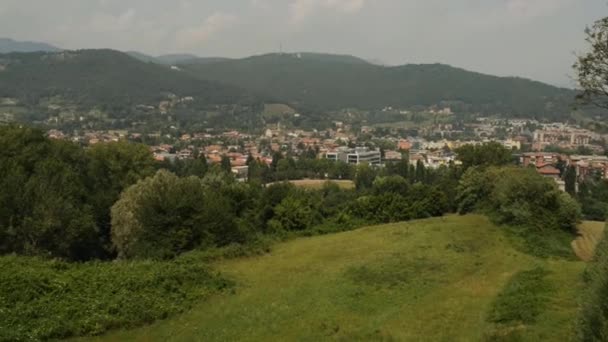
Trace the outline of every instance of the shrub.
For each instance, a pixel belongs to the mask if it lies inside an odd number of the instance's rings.
[[[0,341],[26,341],[64,338],[74,336],[99,334],[114,328],[128,328],[152,322],[186,310],[210,293],[230,286],[229,282],[213,274],[204,265],[198,253],[186,255],[171,262],[138,261],[134,262],[94,262],[78,264],[44,260],[38,258],[9,256],[0,258]]]
[[[205,197],[200,179],[195,177],[179,178],[173,174],[166,171],[159,171],[155,176],[139,182],[125,191],[118,202],[112,207],[112,241],[120,258],[148,257],[155,258],[170,258],[199,245],[204,241],[211,241],[210,231],[205,226]]]
[[[476,210],[486,212],[497,223],[506,225],[523,226],[541,231],[562,230],[574,232],[580,216],[580,207],[569,195],[560,191],[554,181],[541,176],[534,170],[518,168],[492,168],[482,171],[473,168],[467,171],[460,182],[458,196],[460,212],[465,213]]]

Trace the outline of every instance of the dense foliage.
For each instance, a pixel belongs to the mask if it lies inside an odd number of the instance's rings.
[[[589,220],[604,221],[608,218],[608,181],[600,179],[589,178],[578,185],[578,192],[576,195],[582,207],[582,212],[585,218]]]
[[[584,102],[604,109],[608,109],[608,71],[607,67],[608,63],[608,17],[596,21],[591,27],[586,29],[587,41],[589,50],[585,53],[579,56],[574,68],[577,74],[577,80],[582,90],[578,98]]]
[[[126,328],[152,322],[186,310],[197,301],[214,291],[229,287],[231,283],[210,272],[197,255],[186,255],[173,261],[163,262],[148,262],[144,261],[112,263],[105,262],[73,263],[46,260],[38,258],[8,256],[0,257],[0,341],[33,341],[64,338],[72,336],[103,333],[109,329],[122,327]]]
[[[534,170],[514,167],[481,169],[475,167],[468,169],[460,181],[458,194],[459,212],[463,214],[476,210],[487,212],[497,223],[508,225],[528,227],[537,231],[544,231],[559,230],[575,232],[577,223],[580,218],[580,208],[574,199],[566,193],[560,191],[553,180],[542,177]]]
[[[0,194],[0,253],[15,252],[22,254],[57,257],[73,260],[109,257],[110,209],[124,188],[153,173],[154,166],[152,156],[144,145],[124,143],[114,143],[98,146],[85,150],[72,143],[46,139],[40,131],[28,128],[7,127],[0,127],[0,186],[3,190]]]
[[[281,101],[304,107],[326,110],[348,108],[376,109],[391,106],[397,108],[408,108],[420,106],[446,105],[459,112],[477,112],[489,114],[501,114],[519,117],[529,117],[550,118],[567,117],[570,111],[569,105],[574,97],[574,92],[519,78],[501,78],[467,71],[445,65],[408,65],[393,67],[386,67],[363,63],[355,63],[344,58],[322,59],[303,55],[271,54],[243,59],[183,66],[201,77],[239,86],[261,94],[268,94]]]
[[[203,179],[194,176],[181,178],[167,171],[161,170],[155,176],[143,180],[126,190],[112,208],[112,241],[120,258],[153,258],[160,259],[171,258],[194,247],[224,245],[246,241],[245,225],[238,225],[237,220],[243,205],[242,201],[250,201],[250,189],[247,185],[231,182],[230,178],[217,174],[209,174]]]
[[[502,166],[511,164],[513,159],[511,152],[502,146],[502,144],[495,142],[490,142],[490,143],[479,145],[466,145],[459,148],[455,151],[465,170],[473,166],[483,167],[494,166]]]

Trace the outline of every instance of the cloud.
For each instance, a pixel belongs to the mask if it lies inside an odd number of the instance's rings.
[[[133,9],[129,9],[119,15],[115,15],[104,13],[97,14],[92,17],[88,25],[90,30],[93,32],[112,32],[125,31],[130,29],[134,23],[136,15],[136,11]]]
[[[290,16],[290,20],[294,25],[303,22],[304,20],[315,12],[321,10],[328,10],[346,13],[355,13],[360,11],[364,6],[367,0],[294,0],[289,6]]]
[[[220,32],[225,30],[235,25],[238,19],[235,15],[217,12],[205,19],[205,20],[202,24],[198,26],[185,28],[177,31],[176,34],[176,39],[177,45],[181,48],[192,48],[205,43],[215,35]]]
[[[559,10],[576,2],[578,0],[506,0],[506,6],[509,13],[519,16],[530,17],[538,17],[552,14]]]

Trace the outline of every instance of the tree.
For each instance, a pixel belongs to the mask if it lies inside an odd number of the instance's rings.
[[[160,259],[171,258],[182,252],[213,240],[210,227],[205,216],[206,202],[202,182],[198,177],[179,178],[175,175],[167,171],[161,170],[154,176],[141,181],[127,189],[112,208],[112,243],[118,254],[119,258],[151,258]],[[218,203],[220,199],[216,197],[213,202]]]
[[[194,158],[196,159],[182,161],[183,165],[181,169],[177,174],[182,177],[195,176],[200,178],[204,177],[208,170],[207,162],[205,158]]]
[[[90,191],[89,201],[93,207],[94,215],[97,224],[104,244],[110,244],[110,232],[111,226],[110,208],[118,199],[122,191],[144,178],[153,175],[155,166],[153,157],[148,147],[142,144],[137,144],[126,142],[115,142],[111,143],[97,144],[87,150],[88,163],[87,172],[87,180]]]
[[[82,150],[76,145],[68,142],[49,140],[39,130],[9,126],[0,128],[0,253],[13,253],[48,256],[73,260],[85,260],[98,256],[99,249],[99,238],[88,196],[89,192],[85,180],[87,160]]]
[[[473,166],[479,166],[483,167],[494,166],[502,166],[510,164],[512,160],[511,151],[506,148],[499,143],[495,142],[491,142],[481,145],[465,145],[457,149],[456,152],[460,161],[462,162],[463,168],[465,170]]]
[[[272,230],[277,231],[283,230],[290,231],[300,231],[311,227],[315,221],[315,219],[318,214],[318,210],[306,196],[288,196],[274,209],[275,213],[274,218],[268,223]]]
[[[406,196],[409,190],[409,184],[406,179],[400,176],[389,176],[387,177],[382,177],[376,178],[373,184],[374,194],[391,193],[398,194],[404,196]]]
[[[585,104],[591,104],[604,109],[608,109],[608,17],[596,21],[591,27],[589,27],[585,30],[586,36],[586,40],[589,46],[589,51],[578,57],[574,67],[579,85],[582,91],[578,96],[578,99]]]
[[[369,189],[372,187],[374,180],[376,176],[375,172],[369,164],[364,163],[357,166],[355,178],[355,185],[357,190]]]
[[[272,157],[272,161],[270,166],[272,171],[276,171],[279,161],[283,159],[284,158],[281,152],[275,152]]]
[[[231,161],[229,157],[225,155],[224,154],[221,158],[221,164],[220,162],[221,168],[222,170],[227,173],[231,173],[232,172]]]
[[[426,169],[422,160],[418,160],[416,164],[415,171],[415,182],[425,182],[426,173]]]
[[[576,186],[577,178],[576,169],[573,165],[569,165],[571,166],[568,166],[564,174],[565,187],[565,191],[571,195],[574,196],[576,195]]]

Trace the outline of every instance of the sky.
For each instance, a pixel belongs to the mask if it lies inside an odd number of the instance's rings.
[[[204,56],[241,57],[279,51],[290,52],[322,52],[354,55],[388,65],[412,63],[442,63],[499,76],[521,76],[561,86],[574,86],[571,67],[577,54],[585,51],[584,28],[608,13],[608,1],[604,0],[0,0],[0,36],[20,40],[42,41],[67,49],[94,48],[111,48],[125,51],[134,50],[149,54],[188,53]]]

